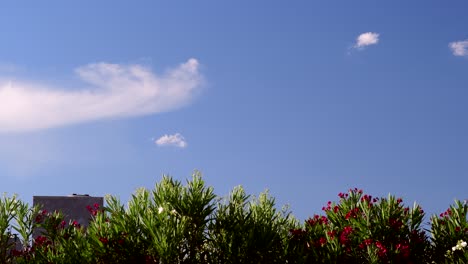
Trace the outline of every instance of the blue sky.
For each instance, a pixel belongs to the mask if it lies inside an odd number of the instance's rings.
[[[84,1],[69,3],[58,1],[37,2],[17,1],[2,4],[0,11],[0,172],[2,191],[19,194],[22,199],[31,202],[33,195],[66,195],[72,193],[86,193],[98,196],[112,193],[126,200],[137,187],[152,188],[164,173],[185,181],[196,168],[202,172],[208,185],[214,186],[217,194],[226,195],[235,185],[243,185],[249,194],[256,194],[268,188],[280,205],[290,204],[293,214],[302,220],[320,211],[327,200],[336,200],[338,193],[357,186],[372,195],[384,196],[390,193],[403,197],[408,204],[419,202],[428,213],[441,213],[455,198],[467,199],[468,145],[468,21],[466,1],[264,1]]]

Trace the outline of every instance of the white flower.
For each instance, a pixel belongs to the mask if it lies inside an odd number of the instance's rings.
[[[176,215],[177,213],[177,212],[174,208],[171,212],[171,214]]]
[[[467,244],[465,241],[461,240],[460,240],[458,241],[456,246],[452,247],[452,251],[461,250],[468,245]]]
[[[164,211],[163,207],[159,207],[158,210],[159,215],[160,214]]]

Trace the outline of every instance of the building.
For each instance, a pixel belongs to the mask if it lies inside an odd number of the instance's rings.
[[[103,197],[94,197],[87,195],[72,194],[68,196],[33,196],[33,206],[40,205],[42,210],[46,210],[49,212],[59,211],[64,214],[66,223],[70,221],[76,221],[79,225],[87,227],[91,218],[91,212],[87,209],[90,207],[94,209],[95,207],[103,208]]]

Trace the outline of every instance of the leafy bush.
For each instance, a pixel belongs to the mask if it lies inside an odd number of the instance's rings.
[[[256,197],[248,195],[241,186],[235,187],[227,197],[221,198],[215,195],[212,187],[207,187],[198,172],[186,184],[169,177],[163,177],[152,190],[138,189],[125,206],[115,196],[106,196],[106,206],[102,209],[97,204],[87,206],[92,219],[88,227],[82,227],[75,221],[65,222],[61,212],[47,212],[22,202],[15,196],[9,197],[5,195],[0,200],[0,263],[230,263],[468,263],[468,227],[467,218],[468,206],[466,202],[455,201],[445,213],[431,217],[431,229],[426,232],[421,227],[425,214],[419,205],[406,206],[401,199],[391,195],[383,198],[373,197],[353,188],[346,193],[340,193],[338,201],[330,201],[324,206],[322,215],[317,214],[300,224],[286,208],[278,209],[272,196],[266,191]],[[13,239],[17,237],[20,242],[17,247]]]
[[[352,189],[347,194],[339,193],[340,199],[338,203],[329,201],[323,209],[326,215],[317,215],[307,220],[303,229],[292,230],[292,241],[304,256],[302,262],[307,263],[338,263],[426,263],[428,257],[425,251],[429,245],[425,235],[421,228],[424,213],[420,207],[416,204],[411,208],[403,206],[402,200],[390,195],[386,198],[374,198],[357,189]]]
[[[434,244],[433,248],[435,261],[438,263],[463,263],[468,263],[468,252],[465,248],[467,243],[465,242],[465,246],[456,248],[456,245],[460,245],[463,241],[468,241],[468,224],[467,220],[468,210],[468,206],[467,202],[455,201],[454,205],[452,205],[443,213],[438,216],[431,217],[432,235],[432,240]]]

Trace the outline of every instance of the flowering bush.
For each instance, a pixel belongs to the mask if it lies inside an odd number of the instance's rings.
[[[466,202],[456,201],[445,213],[431,217],[431,229],[425,232],[421,226],[425,213],[417,204],[405,206],[403,200],[390,195],[386,197],[373,197],[356,188],[339,194],[337,201],[329,201],[323,208],[323,214],[316,214],[301,225],[286,208],[280,210],[276,209],[275,199],[265,192],[256,197],[246,194],[242,187],[235,187],[226,199],[215,196],[212,187],[207,187],[198,172],[185,184],[166,176],[152,190],[138,189],[125,206],[117,197],[106,196],[106,206],[102,208],[96,204],[87,207],[92,219],[88,227],[82,227],[75,221],[65,222],[64,217],[60,212],[48,212],[37,207],[31,207],[14,196],[0,198],[0,263],[215,263],[468,263],[468,227],[467,218],[468,206]],[[16,237],[21,243],[14,244]]]
[[[447,250],[447,252],[445,255],[446,259],[446,263],[460,263],[460,264],[468,262],[468,250],[466,249],[467,245],[467,241],[459,240],[455,246],[453,246],[451,250]]]
[[[445,260],[448,263],[468,263],[468,254],[464,246],[461,248],[459,246],[460,241],[468,241],[468,224],[467,220],[468,212],[468,206],[467,202],[455,201],[455,204],[450,206],[447,210],[439,215],[431,217],[431,222],[432,230],[431,228],[432,240],[435,246],[433,247],[434,253],[433,253],[435,260],[439,263],[443,263]],[[463,249],[464,250],[452,250],[453,246],[457,249]],[[448,250],[449,254],[445,254]],[[449,258],[444,258],[444,256]]]
[[[300,245],[300,251],[304,256],[303,261],[307,263],[356,263],[424,263],[423,260],[428,258],[426,251],[429,245],[428,241],[420,226],[424,216],[422,209],[416,204],[411,208],[403,205],[402,200],[390,195],[386,198],[374,198],[357,189],[351,189],[347,194],[339,193],[339,203],[329,201],[323,209],[325,215],[317,215],[307,220],[303,229],[291,230],[292,241],[296,249]]]

